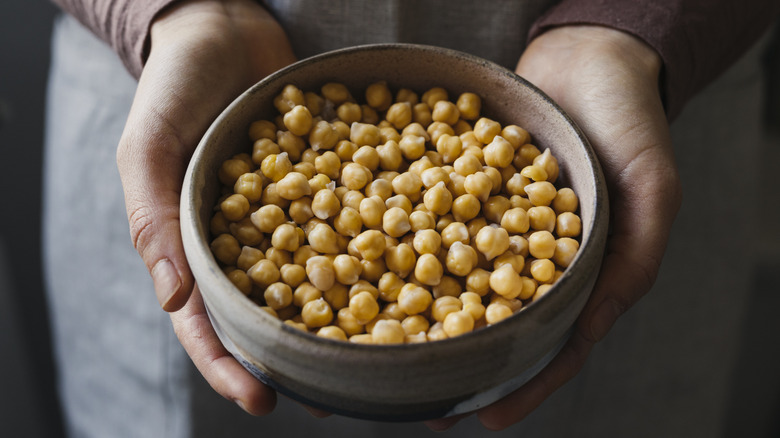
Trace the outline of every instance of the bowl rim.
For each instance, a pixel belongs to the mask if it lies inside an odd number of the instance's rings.
[[[217,116],[202,137],[192,155],[183,181],[180,210],[180,222],[183,241],[188,260],[192,257],[205,258],[210,270],[198,272],[221,285],[220,290],[232,298],[244,301],[244,307],[255,317],[277,329],[285,336],[291,336],[307,342],[358,351],[373,350],[386,350],[391,352],[448,349],[469,339],[496,330],[496,326],[509,324],[525,314],[539,312],[563,282],[573,275],[571,267],[577,267],[586,254],[603,257],[603,249],[608,227],[609,200],[600,163],[589,141],[575,121],[553,100],[539,88],[521,76],[494,62],[469,53],[443,47],[413,43],[380,43],[358,45],[329,51],[305,58],[272,73],[254,84],[239,95]],[[266,312],[235,288],[223,273],[209,248],[208,242],[203,240],[199,230],[205,230],[204,235],[209,236],[208,227],[200,224],[197,212],[193,206],[193,197],[196,191],[194,177],[200,170],[198,165],[211,137],[218,128],[219,124],[247,98],[262,88],[274,83],[291,72],[328,59],[358,52],[383,51],[422,51],[460,58],[486,67],[506,76],[528,88],[554,110],[572,130],[589,161],[590,175],[589,184],[594,186],[594,209],[588,220],[591,225],[589,232],[580,237],[580,248],[569,266],[548,293],[503,321],[456,337],[426,343],[382,344],[362,344],[324,338],[292,327]],[[208,308],[207,292],[203,298]]]

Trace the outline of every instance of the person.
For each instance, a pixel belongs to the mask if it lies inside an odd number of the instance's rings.
[[[55,30],[47,131],[44,235],[46,271],[62,402],[68,432],[74,436],[191,436],[219,426],[221,431],[256,425],[230,411],[208,401],[197,377],[190,377],[188,357],[215,392],[254,415],[269,415],[277,401],[274,393],[244,370],[219,343],[209,322],[182,249],[178,219],[180,185],[190,155],[211,121],[239,93],[263,77],[299,59],[331,49],[370,42],[412,41],[464,50],[507,66],[545,91],[571,115],[591,141],[602,165],[609,186],[613,225],[599,279],[568,344],[548,367],[522,388],[476,413],[479,422],[488,429],[533,428],[549,431],[571,427],[554,419],[584,408],[562,398],[557,390],[579,375],[594,372],[586,360],[616,321],[649,291],[657,279],[681,201],[681,181],[670,126],[691,99],[750,48],[767,30],[780,10],[778,3],[754,0],[737,8],[729,1],[668,0],[632,2],[580,0],[479,3],[339,0],[330,2],[269,0],[262,4],[252,0],[157,0],[141,4],[123,0],[54,0],[72,15],[60,19]],[[647,314],[631,312],[625,337],[648,340],[635,325]],[[605,423],[581,421],[576,426],[582,435],[595,434]],[[428,421],[434,431],[453,427],[460,417]],[[368,424],[331,418],[324,423],[359,430]],[[618,398],[598,404],[617,410],[626,402]],[[703,421],[721,406],[713,405],[694,416]],[[693,391],[685,400],[699,400],[703,391]],[[536,414],[543,402],[554,414]],[[157,303],[146,292],[154,287]],[[662,390],[656,402],[671,394]],[[132,253],[131,242],[144,263]],[[300,427],[287,420],[284,427]]]

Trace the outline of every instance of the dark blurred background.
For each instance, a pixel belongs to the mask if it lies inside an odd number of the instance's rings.
[[[1,0],[0,5],[0,192],[3,198],[0,216],[0,352],[0,435],[10,437],[60,437],[60,420],[54,388],[54,377],[41,272],[40,251],[41,176],[44,110],[50,31],[57,8],[47,0]]]
[[[54,371],[51,354],[40,258],[41,175],[44,111],[50,30],[57,9],[47,0],[1,0],[0,5],[0,192],[3,196],[0,217],[0,365],[0,435],[11,437],[61,437],[61,420],[56,399]],[[780,261],[775,256],[780,243],[780,199],[764,199],[766,211],[763,225],[767,228],[769,238],[758,252],[773,254],[755,269],[755,295],[746,327],[742,358],[738,362],[732,390],[734,401],[727,423],[727,436],[741,436],[752,425],[766,431],[767,423],[774,423],[768,427],[780,436],[780,420],[777,415],[780,399],[777,382],[758,381],[750,375],[778,374],[771,371],[780,369],[780,349],[776,333],[777,310],[780,306]],[[772,146],[761,172],[766,185],[776,187],[780,166],[780,49],[776,36],[766,59],[770,81],[767,118]]]

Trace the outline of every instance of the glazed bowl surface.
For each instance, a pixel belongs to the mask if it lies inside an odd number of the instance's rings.
[[[185,177],[181,200],[181,229],[186,254],[214,327],[226,348],[256,377],[286,395],[310,405],[338,414],[383,421],[408,421],[434,418],[469,412],[493,402],[525,383],[549,362],[563,346],[595,283],[605,246],[608,212],[606,189],[598,161],[586,138],[572,120],[545,94],[509,70],[478,57],[438,47],[404,44],[383,44],[342,49],[302,60],[265,78],[238,97],[213,123],[194,152]],[[220,193],[217,171],[223,161],[238,153],[252,151],[247,129],[253,121],[274,118],[273,98],[289,83],[303,90],[318,90],[326,82],[341,82],[357,96],[371,83],[386,80],[391,89],[408,88],[421,92],[435,86],[444,87],[452,97],[467,91],[482,96],[482,114],[504,123],[518,124],[530,132],[534,142],[542,151],[549,147],[560,163],[560,182],[577,192],[582,226],[581,245],[574,260],[549,292],[505,321],[450,339],[422,344],[384,345],[363,345],[320,338],[286,325],[264,311],[231,284],[210,251],[209,221]]]

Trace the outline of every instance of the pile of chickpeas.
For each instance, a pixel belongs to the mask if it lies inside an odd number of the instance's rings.
[[[274,120],[258,120],[248,127],[253,149],[224,161],[218,173],[223,190],[210,224],[211,250],[232,283],[259,306],[290,325],[322,337],[366,344],[418,343],[454,337],[503,320],[546,293],[571,262],[579,248],[581,229],[577,196],[570,188],[554,186],[559,174],[558,162],[548,149],[540,151],[524,128],[481,116],[482,99],[474,93],[463,93],[452,100],[445,89],[436,86],[419,94],[403,87],[394,93],[383,80],[366,87],[361,104],[342,83],[325,83],[318,92],[305,91],[287,84],[273,102],[279,114]]]

